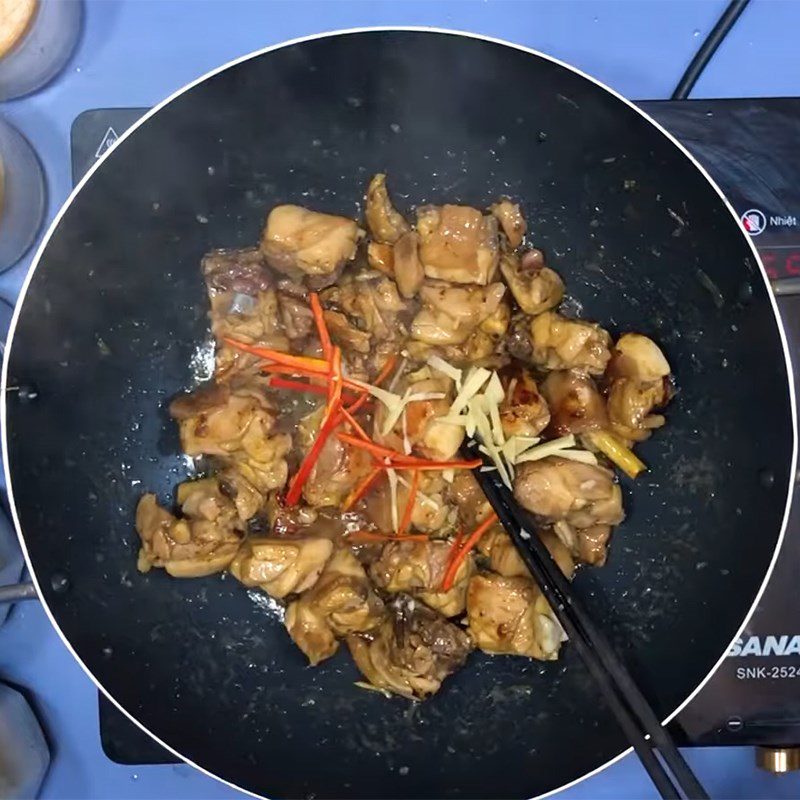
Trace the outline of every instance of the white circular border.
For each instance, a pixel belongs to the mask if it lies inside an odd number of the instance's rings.
[[[627,105],[657,129],[691,161],[717,193],[742,231],[757,265],[769,297],[782,342],[789,387],[793,434],[792,458],[785,511],[777,544],[764,579],[751,607],[741,625],[712,669],[694,690],[662,723],[666,725],[684,709],[702,689],[724,660],[731,645],[740,636],[763,594],[773,571],[785,538],[798,455],[797,417],[793,374],[786,335],[767,275],[751,237],[744,232],[739,216],[706,170],[680,142],[662,126],[633,103],[608,86],[580,70],[556,58],[530,48],[497,38],[469,32],[435,27],[415,26],[378,26],[337,30],[304,36],[266,47],[230,61],[210,71],[176,91],[154,107],[125,132],[88,171],[75,187],[55,217],[37,250],[19,296],[8,335],[2,369],[0,420],[2,428],[2,455],[11,513],[26,563],[48,618],[69,651],[90,679],[112,704],[134,724],[176,757],[212,778],[247,795],[267,800],[266,796],[258,795],[212,773],[179,753],[156,736],[122,707],[98,681],[77,654],[58,625],[42,594],[40,585],[25,544],[14,500],[8,459],[6,391],[9,359],[20,311],[34,273],[48,244],[62,217],[82,188],[119,144],[170,102],[195,86],[231,67],[267,53],[297,44],[324,38],[372,32],[407,31],[459,36],[504,46],[542,58],[570,71],[593,83]],[[587,774],[537,797],[546,798],[571,787],[597,774],[632,752],[630,747]]]

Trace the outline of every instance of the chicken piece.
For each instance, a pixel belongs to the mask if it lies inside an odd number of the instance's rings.
[[[342,442],[335,436],[330,436],[326,441],[302,489],[303,498],[312,507],[340,506],[349,493],[354,489],[372,468],[371,457],[366,451],[348,446]]]
[[[443,346],[436,351],[442,358],[455,366],[465,367],[482,366],[494,369],[502,367],[507,361],[502,354],[502,340],[508,328],[510,317],[510,306],[504,300],[494,312],[481,323],[469,336],[463,344]],[[421,343],[412,341],[407,344],[407,349],[412,358],[414,346]],[[426,350],[420,357],[427,358],[431,353],[430,345],[423,345]]]
[[[450,559],[452,544],[444,540],[422,542],[391,542],[384,545],[379,559],[370,566],[370,575],[377,586],[390,593],[406,592],[419,598],[427,605],[447,617],[459,615],[465,610],[467,584],[475,569],[474,562],[470,555],[460,564],[450,591],[441,591],[441,584]]]
[[[417,531],[442,535],[446,535],[455,529],[456,518],[454,506],[445,501],[442,493],[444,480],[434,472],[422,471],[420,475],[419,489],[417,493],[411,519],[411,527]],[[387,531],[392,530],[393,524],[390,492],[387,483],[383,480],[369,493],[364,504],[364,512],[368,520],[379,530]],[[397,505],[401,516],[407,505],[411,475],[401,472],[399,485],[397,489]]]
[[[575,572],[575,561],[569,549],[563,544],[555,533],[549,530],[543,530],[536,532],[545,545],[556,563],[567,578],[571,580]]]
[[[582,528],[575,528],[562,520],[553,524],[554,534],[570,552],[574,558],[583,563],[595,566],[604,566],[607,555],[607,547],[612,530],[611,526],[600,524]]]
[[[252,432],[248,431],[242,439],[242,449],[231,454],[230,469],[234,470],[258,492],[264,495],[271,491],[283,488],[288,480],[288,466],[286,458],[292,446],[292,440],[290,434],[277,434],[264,438],[255,427]]]
[[[627,444],[642,441],[650,437],[653,430],[663,426],[667,419],[661,414],[655,414],[651,412],[664,407],[671,397],[671,385],[668,380],[646,382],[628,378],[622,378],[613,381],[608,393],[607,404],[611,430]]]
[[[413,450],[426,458],[443,461],[452,459],[458,451],[464,439],[465,431],[463,426],[438,421],[447,415],[454,398],[453,383],[448,377],[427,378],[407,385],[406,396],[421,395],[441,395],[439,399],[417,400],[406,405],[404,417],[399,418],[389,433],[381,437],[381,441],[393,448],[403,452],[406,441]],[[387,413],[386,408],[382,405],[377,409],[376,420],[377,429],[382,432]]]
[[[139,571],[145,573],[153,567],[164,568],[171,576],[180,578],[203,577],[224,570],[234,557],[241,541],[231,526],[232,514],[220,512],[214,521],[202,517],[195,519],[178,519],[159,505],[155,494],[144,494],[137,505],[135,525],[141,541],[137,565]]]
[[[455,475],[453,480],[448,486],[446,493],[447,500],[454,505],[458,512],[458,520],[462,529],[466,531],[473,530],[491,512],[491,507],[472,472],[467,470],[458,470]]]
[[[519,247],[527,230],[527,226],[519,205],[514,203],[507,199],[503,199],[489,207],[491,214],[498,220],[511,248],[515,248]]]
[[[393,246],[388,244],[371,241],[367,246],[367,257],[369,266],[374,269],[388,276],[393,278],[395,274],[394,269],[395,260],[394,255],[395,251]]]
[[[243,521],[249,520],[257,514],[265,504],[265,492],[260,491],[233,465],[220,471],[217,475],[218,486],[221,494],[233,502],[239,519]],[[286,482],[286,476],[280,484],[276,479],[269,482],[277,484],[274,488],[281,486]],[[264,485],[264,480],[259,480],[260,485]]]
[[[262,393],[244,388],[235,391],[227,386],[213,385],[190,394],[177,397],[170,403],[170,414],[179,424],[182,449],[190,456],[205,455],[227,455],[242,448],[246,436],[250,445],[254,447],[256,442],[266,440],[274,424],[274,419],[268,402]]]
[[[443,495],[445,482],[440,473],[431,471],[427,472],[420,472],[419,488],[411,518],[411,527],[417,531],[442,535],[446,535],[455,529],[457,519],[456,510],[453,506],[447,503]],[[408,491],[404,486],[403,490],[398,492],[398,501],[404,509]]]
[[[367,331],[361,330],[354,326],[345,314],[337,311],[324,310],[324,319],[332,340],[346,352],[351,351],[368,355],[371,347],[371,336]]]
[[[608,390],[608,413],[612,431],[627,442],[643,441],[651,435],[653,429],[663,426],[665,422],[663,415],[651,413],[665,406],[672,397],[672,384],[670,378],[670,366],[659,347],[649,338],[639,334],[627,333],[620,337],[614,349],[607,371],[610,382]]]
[[[202,519],[213,522],[218,521],[227,525],[233,525],[238,516],[235,506],[227,496],[221,490],[218,479],[215,477],[186,481],[178,485],[176,495],[177,502],[184,516],[195,519]]]
[[[671,371],[670,365],[659,347],[649,338],[643,335],[634,333],[626,333],[621,336],[614,347],[612,360],[608,367],[608,375],[611,379],[620,378],[634,378],[645,382],[658,381],[668,377]]]
[[[554,456],[550,456],[539,460],[518,464],[514,484],[514,496],[523,507],[532,513],[549,521],[563,520],[577,528],[584,528],[597,524],[616,525],[624,518],[620,486],[613,481],[613,473],[605,468]]]
[[[437,692],[444,679],[464,664],[472,646],[471,638],[462,629],[422,603],[402,594],[391,605],[389,617],[368,637],[352,635],[346,639],[356,665],[373,686],[412,699],[423,699]]]
[[[485,287],[454,287],[441,283],[427,283],[420,288],[419,293],[423,305],[411,324],[411,334],[414,339],[432,345],[462,345],[478,327],[485,323],[490,322],[490,329],[506,331],[509,317],[507,305],[503,301],[505,287],[498,282]]]
[[[182,448],[189,455],[229,456],[228,466],[239,474],[261,495],[284,486],[288,477],[288,468],[285,458],[291,447],[291,436],[287,434],[271,434],[275,419],[271,408],[262,391],[255,386],[243,386],[234,390],[226,385],[217,385],[174,399],[170,406],[170,414],[178,421]]]
[[[405,234],[410,231],[410,226],[399,212],[395,210],[388,195],[385,182],[387,176],[379,173],[374,176],[369,185],[367,193],[365,214],[368,228],[373,239],[379,243],[394,244]]]
[[[400,295],[407,299],[413,298],[418,292],[424,281],[425,276],[423,268],[419,259],[418,248],[419,237],[416,232],[409,232],[402,235],[395,244],[393,256],[393,270],[395,279]]]
[[[313,588],[288,605],[284,623],[292,639],[314,665],[334,654],[339,645],[336,637],[372,630],[382,621],[384,611],[382,602],[372,589],[362,566],[349,550],[341,549],[336,551]]]
[[[289,340],[281,323],[278,295],[273,288],[258,292],[255,296],[231,292],[219,292],[210,298],[210,314],[212,333],[218,341],[229,338],[274,349],[287,350],[289,346]],[[240,355],[240,360],[248,363],[259,361],[255,356],[237,351]]]
[[[490,335],[480,329],[473,332],[464,344],[445,347],[439,351],[444,359],[455,366],[463,367],[476,366],[494,368],[502,365],[502,360],[497,360],[498,341],[500,337]],[[506,306],[500,307],[507,310]]]
[[[577,435],[593,430],[603,429],[607,427],[608,421],[605,402],[591,377],[578,370],[558,370],[550,373],[542,384],[541,390],[549,406],[551,418],[547,433],[553,436]]]
[[[405,336],[405,327],[399,323],[398,315],[406,309],[406,305],[398,293],[394,282],[382,277],[377,280],[348,281],[328,289],[320,295],[325,309],[325,319],[329,326],[332,339],[344,349],[366,354],[374,347],[373,341],[396,340]]]
[[[227,292],[255,297],[261,292],[270,289],[273,283],[263,255],[258,248],[247,248],[236,250],[219,249],[209,252],[202,258],[201,267],[210,294],[221,292]]]
[[[482,537],[479,543],[479,550],[489,558],[489,566],[495,572],[506,577],[522,576],[530,578],[531,574],[510,537],[500,526],[495,526]],[[556,534],[548,530],[544,530],[536,533],[543,542],[565,576],[570,579],[574,576],[575,564],[571,551]]]
[[[537,437],[547,426],[550,421],[550,412],[548,404],[540,393],[533,377],[526,368],[518,368],[506,375],[506,394],[498,409],[504,434],[508,438],[515,435],[529,437]]]
[[[273,208],[268,217],[262,237],[260,249],[269,266],[295,279],[305,276],[331,276],[343,265],[355,257],[357,244],[363,233],[354,220],[310,210],[294,205],[282,205]]]
[[[533,346],[531,338],[531,319],[527,315],[517,312],[511,317],[507,336],[504,341],[505,349],[509,356],[523,363],[532,363]]]
[[[578,368],[595,375],[602,374],[610,358],[610,338],[607,332],[595,324],[579,320],[568,319],[554,312],[547,311],[534,318],[531,324],[532,361],[538,367],[545,370]]]
[[[486,285],[494,278],[498,262],[498,223],[495,217],[482,215],[478,210],[467,206],[445,205],[440,207],[428,206],[417,209],[417,229],[420,239],[419,257],[427,277],[455,283],[464,283]]]
[[[230,565],[229,570],[246,587],[258,587],[271,596],[281,600],[288,595],[305,591],[316,583],[333,552],[333,544],[330,539],[319,538],[291,539],[260,537],[251,537],[243,543]]]
[[[558,273],[546,266],[541,251],[533,249],[524,254],[521,259],[512,253],[504,253],[500,260],[500,270],[519,307],[528,315],[538,315],[558,305],[562,300],[565,286]]]
[[[316,509],[301,505],[289,507],[283,505],[280,496],[274,493],[268,497],[264,507],[264,515],[266,519],[266,529],[273,532],[276,537],[307,536],[326,533],[326,538],[334,540],[334,536],[327,536],[330,531],[330,526],[326,522],[324,531],[320,530],[320,526],[316,524],[320,518],[320,512]]]
[[[555,660],[565,636],[553,613],[538,587],[527,577],[507,577],[491,574],[475,575],[470,581],[467,593],[467,608],[468,630],[479,649],[491,654],[522,655],[541,660]]]
[[[312,313],[305,295],[305,288],[286,280],[279,283],[277,297],[280,323],[283,331],[288,340],[293,341],[305,339],[311,335],[314,330],[314,321]]]

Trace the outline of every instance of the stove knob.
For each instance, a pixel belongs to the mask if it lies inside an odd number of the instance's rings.
[[[758,767],[774,774],[782,774],[800,769],[800,747],[797,746],[793,747],[756,747],[756,763]]]

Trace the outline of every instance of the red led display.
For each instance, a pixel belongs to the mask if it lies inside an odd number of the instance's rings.
[[[759,253],[768,275],[770,279],[774,280],[783,277],[800,276],[800,246],[796,249],[789,249],[779,248],[773,249],[769,248],[759,249]]]

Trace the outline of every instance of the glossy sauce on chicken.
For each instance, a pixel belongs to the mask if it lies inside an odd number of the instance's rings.
[[[674,393],[670,367],[658,345],[640,333],[624,333],[616,342],[598,323],[559,312],[567,278],[546,264],[545,254],[531,245],[521,206],[506,197],[484,210],[459,204],[427,205],[405,214],[394,208],[384,175],[376,175],[367,187],[364,221],[288,204],[270,210],[259,245],[243,250],[214,250],[202,259],[216,350],[214,376],[206,386],[173,399],[170,409],[185,454],[205,459],[207,476],[180,484],[174,509],[147,493],[136,508],[140,572],[160,567],[176,578],[201,578],[226,570],[244,586],[284,603],[286,632],[314,666],[331,657],[345,644],[370,687],[420,700],[437,692],[449,674],[466,664],[471,650],[553,661],[565,637],[556,618],[488,504],[460,451],[466,436],[475,437],[520,504],[536,516],[539,536],[569,579],[580,564],[603,565],[613,528],[624,519],[623,498],[614,467],[634,475],[644,467],[630,449],[666,423],[662,411]]]

